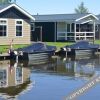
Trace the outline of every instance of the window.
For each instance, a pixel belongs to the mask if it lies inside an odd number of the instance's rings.
[[[23,29],[22,31],[23,26],[22,28],[23,22],[21,21],[16,21],[16,36],[22,36],[22,33]]]
[[[7,72],[4,68],[4,70],[0,70],[0,87],[5,87],[7,84]]]
[[[76,24],[76,32],[79,32],[80,25],[78,24]]]
[[[66,23],[64,22],[58,22],[57,25],[57,31],[60,32],[66,32],[67,31],[66,27]]]
[[[35,26],[34,22],[31,22],[31,31],[35,31]]]
[[[98,32],[99,30],[98,31],[99,27],[97,24],[95,27],[95,31]]]
[[[67,24],[67,32],[70,32],[70,24]]]
[[[7,34],[7,21],[5,20],[0,20],[0,38],[2,36],[6,36]]]
[[[75,27],[74,23],[73,22],[71,25],[71,32],[74,32],[75,30],[74,26]]]
[[[16,84],[18,84],[22,83],[22,76],[23,78],[22,71],[22,67],[17,67],[16,70]]]

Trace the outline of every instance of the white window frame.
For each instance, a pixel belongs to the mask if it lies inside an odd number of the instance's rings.
[[[21,19],[16,19],[15,22],[15,37],[23,37],[23,24],[23,20]],[[22,36],[16,36],[16,26],[21,26],[22,26]],[[21,21],[22,23],[21,25],[18,25],[17,22],[17,21]]]
[[[32,30],[30,31],[35,31],[35,23],[33,22],[31,22],[31,27],[33,25],[34,26]]]
[[[8,37],[8,20],[4,18],[0,18],[0,21],[6,21],[6,24],[1,24],[0,22],[0,25],[6,25],[6,36],[0,36],[0,38],[3,37]]]
[[[18,85],[23,83],[23,68],[21,67],[16,66],[15,69],[15,84]],[[18,68],[22,68],[22,74],[21,78],[22,78],[20,82],[17,81],[17,70]]]

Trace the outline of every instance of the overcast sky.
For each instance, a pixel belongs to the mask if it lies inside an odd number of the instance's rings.
[[[16,0],[18,5],[22,7],[22,8],[26,10],[30,13],[35,15],[35,14],[39,13],[37,14],[63,14],[70,13],[74,13],[74,9],[83,1],[85,5],[89,10],[89,12],[96,14],[100,14],[100,0]]]

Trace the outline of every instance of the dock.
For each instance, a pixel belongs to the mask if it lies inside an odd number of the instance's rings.
[[[0,53],[0,59],[4,60],[9,59],[10,59],[10,54],[6,53],[2,53],[1,55]]]

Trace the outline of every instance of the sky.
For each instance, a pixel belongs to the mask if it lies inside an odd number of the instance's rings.
[[[79,6],[81,2],[84,2],[85,7],[87,7],[90,13],[96,14],[100,14],[100,0],[16,0],[18,5],[20,6],[31,14],[34,15],[38,14],[36,13],[41,14],[62,14],[75,13],[74,9],[77,8],[78,4]]]

